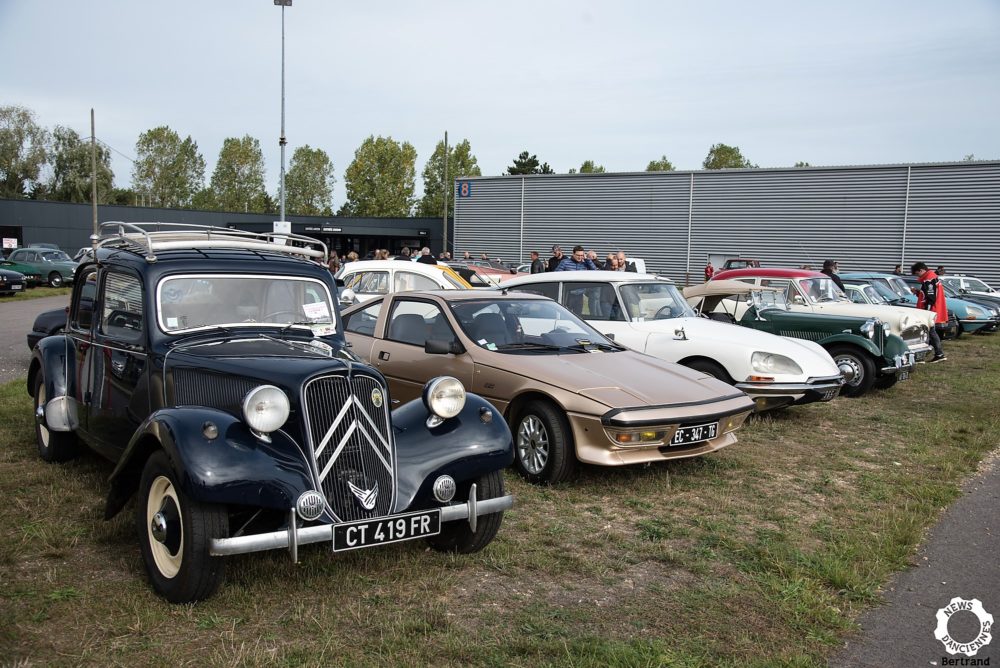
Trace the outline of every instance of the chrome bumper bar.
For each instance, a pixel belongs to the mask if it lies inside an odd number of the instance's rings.
[[[926,357],[933,354],[933,348],[928,343],[920,342],[913,342],[915,343],[906,342],[910,352],[914,354],[917,359],[921,360]]]
[[[913,352],[909,352],[902,355],[895,356],[894,361],[895,362],[894,366],[886,366],[881,368],[880,371],[884,374],[890,373],[895,375],[903,371],[908,371],[913,369],[916,364],[916,354]]]
[[[294,507],[289,511],[289,529],[245,536],[213,539],[210,544],[209,553],[214,556],[224,556],[278,549],[288,549],[294,562],[298,557],[298,545],[332,541],[335,524],[301,527],[296,524],[298,520]],[[441,523],[463,520],[468,521],[474,532],[478,517],[507,510],[513,507],[513,497],[509,495],[483,500],[476,500],[476,485],[470,489],[470,499],[465,503],[439,507]]]

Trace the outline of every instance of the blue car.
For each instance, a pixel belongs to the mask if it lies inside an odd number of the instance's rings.
[[[946,289],[946,298],[949,316],[954,316],[958,322],[959,333],[974,333],[980,331],[994,331],[1000,321],[1000,312],[985,304],[961,298]],[[917,283],[915,278],[875,272],[852,272],[839,275],[846,282],[864,282],[870,284],[889,302],[898,306],[916,306],[918,298],[911,292]]]

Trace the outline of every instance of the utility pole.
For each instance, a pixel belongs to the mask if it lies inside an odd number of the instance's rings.
[[[274,0],[275,5],[281,6],[281,132],[279,140],[280,150],[280,179],[279,188],[280,210],[280,220],[285,222],[285,148],[287,143],[285,133],[285,43],[284,14],[285,6],[292,6],[292,0]]]
[[[443,251],[447,253],[448,247],[448,210],[449,192],[450,188],[448,180],[448,134],[445,130],[444,141],[444,169],[443,188],[444,198],[443,221]]]
[[[92,107],[91,112],[91,138],[92,186],[92,204],[93,226],[93,234],[97,236],[99,225],[98,219],[97,184],[96,149],[95,119],[94,110]]]

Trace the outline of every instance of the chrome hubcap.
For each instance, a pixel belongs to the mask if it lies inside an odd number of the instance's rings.
[[[863,368],[858,360],[850,356],[839,356],[835,358],[835,362],[843,373],[847,384],[853,387],[858,385],[862,382],[864,373]]]
[[[534,415],[527,415],[520,423],[517,436],[517,448],[519,461],[527,472],[535,475],[540,474],[546,466],[549,455],[549,438],[547,431],[539,418]]]
[[[152,535],[155,540],[161,544],[166,542],[168,529],[166,519],[162,512],[157,512],[153,517],[151,522],[150,529]]]

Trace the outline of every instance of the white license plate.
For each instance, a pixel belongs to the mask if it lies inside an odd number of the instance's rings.
[[[671,446],[687,444],[713,439],[717,436],[718,426],[718,422],[678,428],[670,442]]]
[[[21,284],[11,284],[11,289],[14,290],[21,290],[23,289],[23,285]]]
[[[897,380],[900,381],[904,381],[908,379],[910,374],[909,371],[902,371],[897,374]]]
[[[440,534],[440,512],[435,510],[339,524],[334,526],[333,539],[333,551],[337,552],[353,550],[415,539]]]

